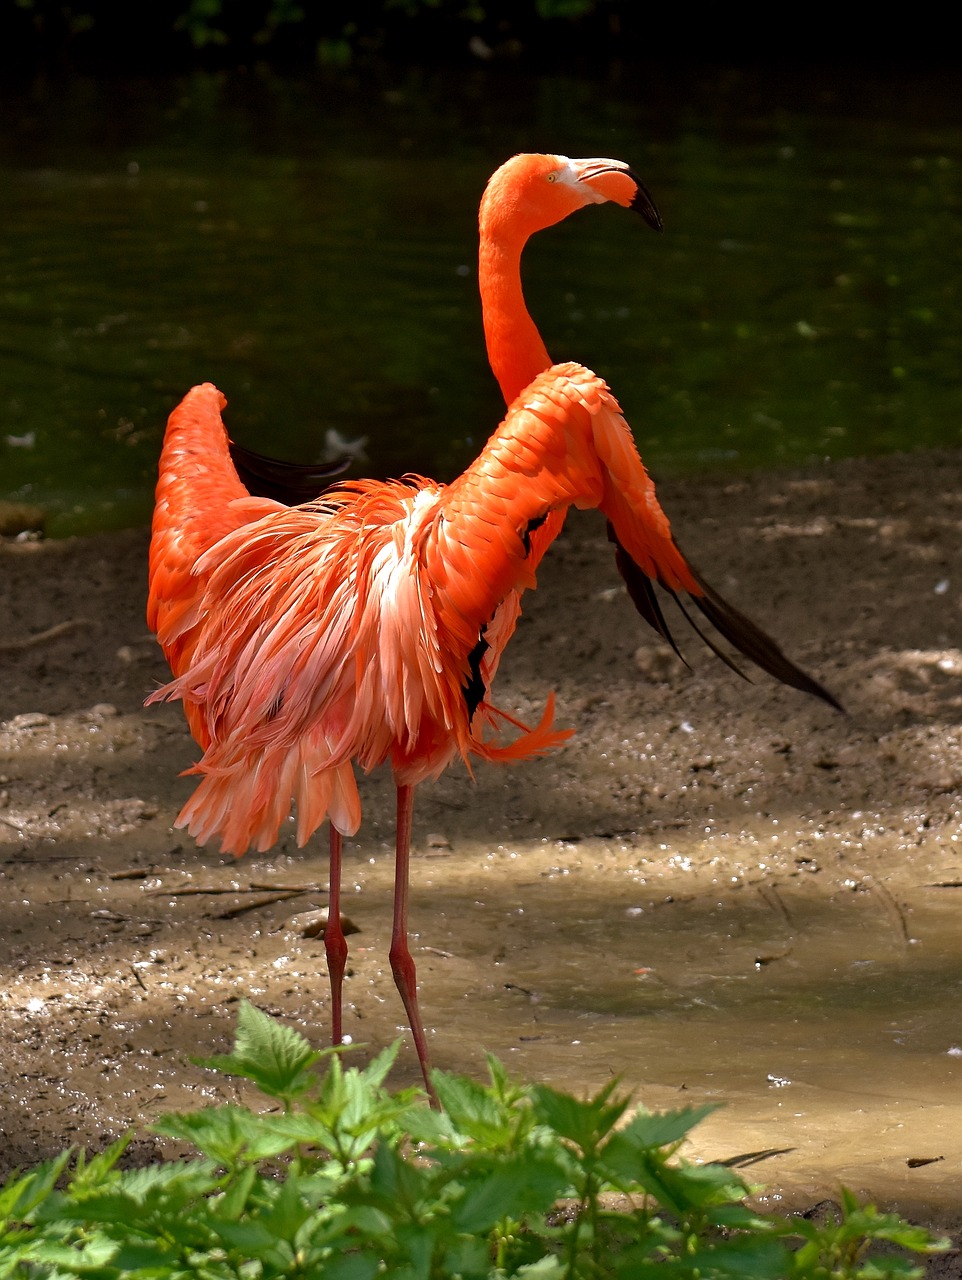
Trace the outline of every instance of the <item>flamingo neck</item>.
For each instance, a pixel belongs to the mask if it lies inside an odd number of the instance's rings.
[[[520,258],[527,236],[510,239],[485,233],[483,225],[479,255],[479,279],[485,335],[489,362],[503,393],[506,404],[510,405],[526,386],[552,363],[539,332],[526,307],[521,286]]]

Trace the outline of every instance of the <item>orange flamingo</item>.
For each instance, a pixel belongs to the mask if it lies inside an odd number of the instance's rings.
[[[673,645],[653,584],[677,598],[684,594],[730,643],[779,680],[838,705],[830,693],[791,662],[771,639],[715,593],[681,555],[617,403],[601,378],[579,364],[552,365],[522,297],[519,260],[527,238],[585,205],[610,201],[639,212],[657,230],[661,220],[641,180],[621,161],[520,154],[491,177],[481,202],[479,276],[489,361],[511,408],[474,463],[448,486],[413,475],[400,482],[346,481],[311,502],[293,506],[251,495],[236,475],[222,421],[223,395],[210,383],[193,388],[169,418],[160,464],[150,557],[149,622],[176,677],[149,699],[180,699],[203,756],[192,770],[201,780],[176,821],[203,843],[217,836],[226,852],[271,848],[295,803],[299,846],[328,818],[330,825],[330,910],[325,942],[331,988],[333,1042],[342,1041],[341,987],[348,949],[340,925],[341,836],[355,834],[362,815],[354,771],[391,763],[397,790],[396,884],[390,960],[429,1093],[428,1057],[407,933],[410,836],[414,787],[440,774],[456,756],[508,762],[544,753],[572,732],[552,729],[553,696],[533,729],[490,702],[491,683],[520,613],[520,599],[571,505],[603,511],[631,597],[646,620]]]

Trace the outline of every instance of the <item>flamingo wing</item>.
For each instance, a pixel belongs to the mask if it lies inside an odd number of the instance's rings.
[[[617,564],[637,609],[649,624],[678,651],[655,589],[661,588],[677,601],[686,618],[706,644],[739,675],[745,674],[683,607],[686,597],[723,638],[772,677],[839,707],[838,702],[824,687],[792,662],[771,637],[721,596],[688,561],[679,548],[617,401],[602,380],[579,364],[555,365],[526,387],[476,462],[447,490],[431,575],[442,596],[438,612],[453,649],[470,654],[481,640],[489,649],[475,674],[488,686],[518,616],[520,593],[534,584],[534,570],[560,528],[568,506],[597,507],[606,515]]]
[[[683,606],[684,595],[718,633],[743,655],[780,682],[815,696],[841,711],[841,705],[825,687],[789,659],[775,640],[743,613],[726,601],[684,556],[671,534],[669,522],[657,499],[654,486],[638,454],[630,429],[622,416],[607,405],[594,416],[594,443],[604,468],[604,495],[599,506],[608,519],[609,538],[616,546],[616,563],[637,610],[658,633],[679,653],[654,589],[656,583],[675,600],[685,618],[706,645],[737,674],[747,679],[741,669],[695,621]]]
[[[252,498],[238,476],[231,460],[230,445],[221,414],[228,401],[212,383],[204,383],[192,388],[170,415],[160,460],[150,549],[147,623],[156,634],[172,667],[176,672],[184,661],[185,635],[193,624],[199,587],[195,565],[206,550],[241,525],[280,506],[266,499]]]

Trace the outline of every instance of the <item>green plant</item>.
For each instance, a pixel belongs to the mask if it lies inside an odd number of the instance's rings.
[[[9,1180],[0,1191],[0,1277],[211,1278],[328,1277],[332,1280],[391,1280],[621,1278],[753,1277],[759,1280],[867,1280],[918,1274],[903,1253],[872,1257],[872,1246],[881,1241],[921,1253],[946,1246],[923,1230],[858,1204],[843,1191],[838,1219],[827,1224],[762,1218],[745,1205],[746,1186],[726,1167],[685,1163],[677,1153],[688,1132],[711,1108],[633,1114],[611,1084],[586,1101],[543,1086],[518,1086],[491,1057],[488,1084],[436,1071],[440,1111],[429,1110],[415,1090],[392,1093],[384,1086],[396,1045],[362,1068],[344,1065],[339,1051],[317,1052],[296,1032],[243,1003],[233,1052],[203,1064],[251,1082],[274,1106],[265,1113],[234,1104],[168,1115],[155,1128],[159,1133],[190,1143],[196,1154],[129,1171],[118,1167],[127,1138],[90,1160],[69,1153]]]

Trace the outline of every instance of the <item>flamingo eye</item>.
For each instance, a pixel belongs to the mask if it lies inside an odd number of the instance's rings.
[[[547,177],[547,181],[552,183],[556,182],[558,178],[558,174],[555,172],[551,172],[546,175]]]

